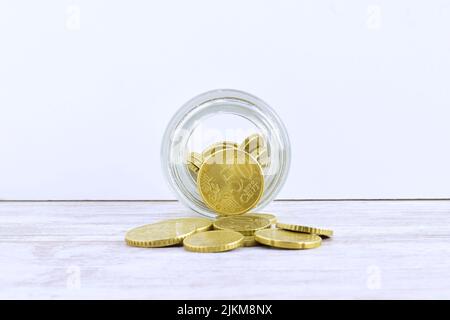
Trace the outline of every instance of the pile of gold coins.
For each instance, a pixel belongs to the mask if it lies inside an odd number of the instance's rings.
[[[216,213],[218,217],[215,221],[205,218],[196,217],[173,219],[134,228],[127,232],[125,238],[127,245],[148,248],[174,246],[183,244],[186,250],[196,252],[220,252],[232,250],[241,247],[248,247],[260,245],[286,249],[307,249],[319,247],[323,239],[333,236],[333,230],[322,229],[287,223],[279,223],[274,215],[266,213],[248,213],[259,203],[264,191],[264,174],[270,163],[270,152],[266,142],[260,134],[253,134],[248,137],[240,144],[226,141],[213,144],[201,153],[193,152],[189,153],[186,165],[192,178],[196,182],[199,193],[206,206]]]
[[[285,249],[309,249],[319,247],[322,242],[322,238],[330,238],[333,234],[333,230],[322,229],[292,224],[279,223],[274,215],[266,213],[250,213],[241,215],[221,217],[214,221],[206,218],[197,217],[173,219],[164,221],[135,228],[128,231],[125,237],[127,244],[131,246],[150,248],[173,246],[182,244],[187,251],[208,253],[229,251],[241,247],[249,247],[261,245]]]

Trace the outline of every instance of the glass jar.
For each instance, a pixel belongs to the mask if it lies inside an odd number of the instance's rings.
[[[285,127],[281,120],[272,108],[255,96],[241,91],[228,89],[220,89],[203,93],[195,97],[183,105],[174,116],[168,125],[163,138],[161,151],[162,167],[165,177],[177,197],[182,203],[196,212],[213,218],[217,214],[205,204],[201,196],[195,179],[186,164],[186,160],[192,151],[200,151],[215,142],[234,141],[238,143],[251,134],[258,134],[266,141],[268,158],[264,171],[264,190],[257,204],[251,211],[258,212],[275,199],[285,182],[289,171],[291,154],[289,138]]]

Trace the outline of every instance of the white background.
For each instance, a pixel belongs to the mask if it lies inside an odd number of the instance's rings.
[[[425,198],[450,197],[450,1],[300,1],[224,0],[116,1],[6,0],[0,2],[0,199],[169,199],[173,198],[161,175],[159,151],[162,134],[169,119],[186,100],[204,91],[217,88],[236,88],[255,94],[273,106],[285,122],[292,140],[293,158],[291,175],[279,198]]]

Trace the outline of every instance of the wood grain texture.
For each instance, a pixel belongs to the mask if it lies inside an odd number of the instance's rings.
[[[128,247],[123,240],[126,230],[135,226],[170,218],[195,215],[176,202],[68,202],[38,203],[4,202],[0,204],[0,298],[63,299],[101,298],[148,299],[216,299],[307,299],[320,298],[331,299],[450,298],[450,201],[333,201],[327,202],[307,201],[273,202],[265,211],[275,213],[281,220],[294,220],[303,224],[332,228],[336,235],[317,249],[300,251],[278,250],[263,247],[241,248],[232,252],[217,254],[202,254],[187,252],[181,247],[154,249],[143,249]]]

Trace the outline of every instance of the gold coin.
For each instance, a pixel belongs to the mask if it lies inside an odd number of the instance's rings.
[[[126,243],[131,246],[151,248],[149,247],[165,247],[181,243],[185,237],[196,232],[199,225],[191,221],[185,221],[182,219],[173,219],[152,224],[144,225],[130,230],[126,233],[125,238]]]
[[[324,229],[306,226],[292,224],[282,223],[278,223],[275,225],[279,228],[292,231],[319,235],[319,236],[330,237],[333,235],[333,231],[328,229]]]
[[[252,153],[261,149],[265,147],[265,141],[263,137],[259,134],[253,134],[251,135],[245,139],[239,147],[240,149],[245,151],[248,153]]]
[[[237,148],[239,147],[237,143],[228,141],[224,141],[222,142],[214,143],[214,144],[208,147],[204,150],[202,154],[203,158],[206,158],[220,150],[232,148],[231,149]]]
[[[196,252],[206,253],[219,252],[227,251],[235,249],[241,246],[244,239],[244,236],[240,233],[228,230],[216,230],[214,231],[208,231],[194,234],[189,236],[184,239],[183,244],[186,250]]]
[[[203,163],[198,174],[197,183],[200,195],[207,206],[220,215],[236,215],[248,212],[258,204],[264,189],[264,178],[261,167],[254,158],[244,151],[236,149],[225,149],[216,152],[206,159]]]
[[[275,215],[266,213],[247,213],[243,216],[252,216],[261,217],[269,220],[271,224],[275,224],[277,221],[277,219]]]
[[[213,221],[209,219],[205,218],[197,217],[185,217],[187,218],[182,218],[174,219],[180,222],[189,222],[195,224],[196,230],[196,232],[201,232],[210,230],[213,226]]]
[[[224,217],[217,220],[213,223],[214,229],[227,230],[231,230],[242,233],[242,234],[247,236],[254,235],[256,231],[262,229],[269,228],[271,224],[269,220],[265,218],[249,215],[241,215],[237,216]]]
[[[191,152],[188,156],[187,161],[187,166],[192,177],[196,182],[197,178],[198,172],[200,169],[201,165],[203,161],[203,158],[201,154],[195,152]]]
[[[319,236],[305,233],[300,233],[279,229],[263,229],[265,230],[260,230],[255,233],[255,240],[262,244],[264,244],[272,247],[290,249],[307,249],[319,247],[321,244],[322,239]]]
[[[244,239],[242,245],[244,247],[250,247],[259,245],[259,244],[256,240],[254,235],[250,236],[244,236]]]

